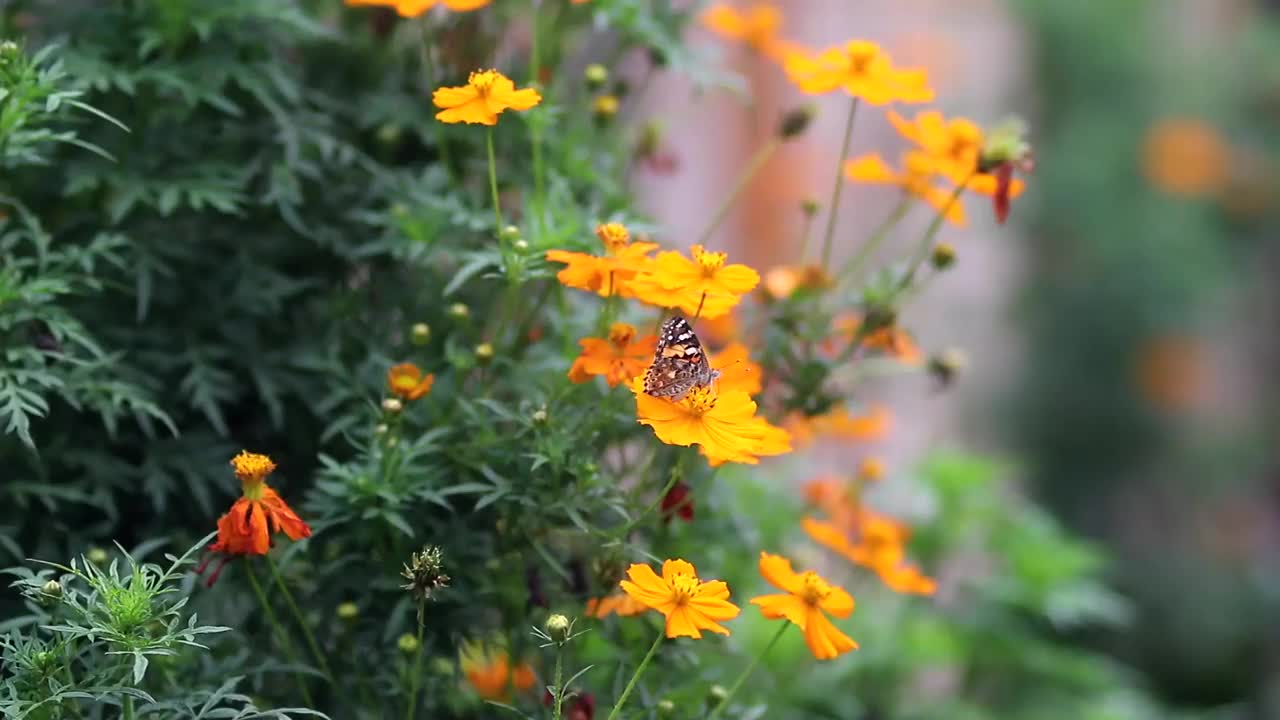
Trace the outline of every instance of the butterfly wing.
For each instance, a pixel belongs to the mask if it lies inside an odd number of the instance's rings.
[[[710,367],[709,360],[699,340],[689,324],[683,317],[675,316],[667,320],[661,327],[653,361],[645,375],[644,390],[647,394],[676,401],[681,400],[693,387],[709,384],[719,374]]]

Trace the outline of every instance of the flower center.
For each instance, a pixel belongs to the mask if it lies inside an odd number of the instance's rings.
[[[259,454],[242,451],[231,461],[235,474],[241,481],[247,493],[251,485],[260,486],[266,476],[273,472],[276,466],[268,456]]]
[[[473,72],[469,75],[468,82],[479,93],[481,97],[486,97],[499,76],[495,70],[486,70]]]
[[[803,599],[807,604],[816,606],[829,597],[833,591],[831,586],[823,579],[813,571],[807,571],[802,576],[803,585],[800,594]]]
[[[630,237],[628,229],[623,225],[619,223],[607,223],[597,227],[596,234],[606,249],[611,254],[615,254],[628,245]]]
[[[634,327],[625,323],[614,323],[611,327],[609,337],[610,342],[622,353],[631,342],[636,332]]]
[[[874,44],[861,41],[853,41],[846,48],[848,59],[848,70],[851,75],[861,75],[868,72],[879,54],[879,50]]]
[[[709,252],[705,251],[702,245],[694,245],[691,249],[692,255],[706,277],[711,277],[724,266],[728,254],[720,252]]]
[[[671,582],[671,586],[676,604],[683,604],[692,598],[698,595],[700,583],[698,577],[685,574],[676,574]]]
[[[716,401],[716,395],[710,386],[702,386],[693,388],[686,397],[686,406],[691,414],[701,416],[708,412],[715,407]]]

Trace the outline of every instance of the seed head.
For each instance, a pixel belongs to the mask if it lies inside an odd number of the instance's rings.
[[[438,546],[428,545],[418,552],[412,554],[409,562],[405,564],[401,574],[407,581],[402,588],[411,592],[420,603],[432,599],[436,591],[447,586],[450,577],[443,572],[443,552]]]

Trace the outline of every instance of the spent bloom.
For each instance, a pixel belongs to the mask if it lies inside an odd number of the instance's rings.
[[[742,296],[755,288],[760,281],[760,275],[753,269],[743,264],[726,264],[727,253],[707,251],[702,245],[693,245],[688,258],[676,251],[660,252],[650,266],[631,281],[631,289],[637,299],[661,307],[678,308],[688,316],[694,318],[717,318],[726,314],[739,303]]]
[[[779,9],[771,4],[757,1],[744,11],[739,11],[727,4],[718,3],[707,10],[702,17],[702,21],[711,30],[723,38],[741,42],[756,52],[766,57],[779,59],[792,47],[778,37],[783,18]]]
[[[394,8],[402,17],[411,18],[419,16],[438,5],[442,5],[453,11],[468,11],[477,9],[487,6],[492,0],[345,0],[347,6],[378,6]]]
[[[595,292],[602,297],[616,296],[627,297],[633,296],[629,284],[633,277],[653,261],[648,254],[657,248],[659,244],[646,242],[631,242],[630,234],[626,227],[619,223],[608,223],[597,226],[596,234],[605,249],[605,255],[599,256],[561,250],[549,250],[546,254],[546,260],[566,264],[557,274],[557,279],[564,286]]]
[[[401,575],[407,582],[400,587],[410,592],[417,600],[424,602],[432,598],[436,591],[447,586],[450,577],[443,572],[443,552],[438,546],[426,546],[421,551],[411,554],[409,562],[404,564]]]
[[[759,456],[783,454],[791,450],[789,433],[755,414],[757,406],[748,393],[741,390],[726,390],[718,393],[710,386],[695,387],[679,403],[644,394],[642,380],[638,379],[631,384],[636,397],[638,422],[651,427],[660,441],[669,445],[688,446],[697,443],[713,467],[728,461],[756,465]]]
[[[496,70],[482,70],[470,73],[467,85],[458,87],[440,87],[433,94],[433,101],[436,106],[443,109],[435,117],[444,123],[459,123],[496,125],[499,114],[508,109],[521,111],[530,109],[541,102],[541,95],[534,89],[516,89],[512,80]]]
[[[613,323],[608,339],[594,338],[584,338],[579,341],[582,351],[569,370],[568,375],[572,381],[578,383],[585,382],[593,376],[604,376],[610,388],[628,382],[644,373],[654,354],[657,338],[653,334],[636,339],[636,328],[626,323]]]
[[[934,94],[923,69],[901,69],[894,67],[890,58],[877,44],[863,40],[853,40],[843,45],[826,49],[816,54],[799,51],[787,52],[785,67],[789,76],[802,92],[809,94],[823,94],[842,89],[847,93],[872,105],[884,105],[892,102],[919,103],[933,101]]]
[[[406,401],[416,400],[427,394],[432,387],[435,379],[433,374],[424,374],[415,364],[406,362],[392,366],[387,372],[387,384],[390,392]]]
[[[693,521],[695,513],[694,502],[689,486],[683,482],[677,482],[663,496],[660,501],[660,513],[664,524],[669,523],[672,517],[678,517],[687,522]]]
[[[627,572],[629,579],[619,582],[622,589],[636,601],[663,614],[666,618],[666,637],[671,638],[686,636],[698,639],[702,637],[702,629],[726,635],[730,632],[717,622],[735,618],[741,612],[738,607],[729,602],[729,587],[722,581],[700,581],[693,565],[681,559],[668,559],[663,563],[661,577],[647,564],[632,564]]]
[[[460,655],[461,669],[467,681],[482,699],[500,701],[509,700],[509,690],[513,687],[517,690],[526,691],[533,687],[536,680],[533,668],[524,662],[513,669],[507,653],[503,648],[471,642],[464,642]]]
[[[832,585],[813,570],[796,573],[788,559],[762,551],[759,563],[760,574],[772,585],[784,593],[754,597],[750,602],[760,608],[765,617],[773,619],[784,618],[799,627],[804,633],[805,641],[815,658],[822,660],[832,659],[843,653],[856,649],[857,643],[837,628],[827,617],[828,613],[838,618],[847,618],[854,611],[854,599],[843,589]]]
[[[223,554],[223,561],[207,580],[212,585],[226,560],[226,556],[243,555],[265,555],[271,547],[271,534],[282,531],[292,540],[298,540],[311,536],[311,529],[264,480],[277,467],[268,456],[242,451],[230,462],[242,486],[242,495],[217,522],[218,537],[209,549],[214,555]],[[201,574],[207,566],[207,559],[196,571]]]

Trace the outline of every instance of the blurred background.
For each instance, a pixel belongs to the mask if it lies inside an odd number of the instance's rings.
[[[817,49],[860,36],[881,43],[899,64],[928,67],[941,111],[990,127],[1011,113],[1028,120],[1037,163],[1027,194],[1015,202],[1011,226],[997,230],[985,204],[970,198],[970,225],[941,235],[959,250],[959,263],[907,311],[904,320],[927,351],[959,345],[969,360],[960,384],[946,394],[921,373],[873,383],[897,418],[892,437],[876,450],[894,466],[908,466],[947,444],[1009,457],[1020,482],[1076,533],[1099,542],[1110,552],[1109,580],[1135,604],[1129,629],[1077,638],[1142,671],[1143,682],[1167,703],[1186,710],[1232,707],[1232,717],[1280,718],[1280,306],[1280,3],[1249,0],[943,0],[780,0],[782,38]],[[646,203],[678,242],[690,242],[755,148],[770,137],[778,114],[805,101],[776,66],[737,44],[720,42],[725,61],[744,79],[745,94],[713,93],[689,111],[690,88],[677,78],[657,77],[645,102],[664,122],[675,171],[641,176]],[[773,157],[717,240],[754,266],[766,268],[795,258],[807,199],[825,202],[837,161],[846,97],[818,97],[821,111],[812,131]],[[853,185],[843,195],[842,218],[860,229],[839,250],[848,255],[893,206],[893,189]],[[900,145],[882,112],[862,112],[855,131],[852,155]],[[861,450],[828,446],[811,453],[806,472],[848,471]],[[928,221],[916,216],[884,257],[900,256]],[[717,43],[711,32],[697,30],[697,42]]]

